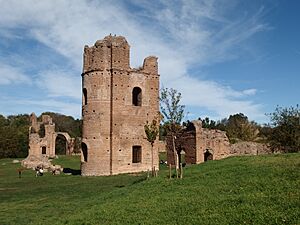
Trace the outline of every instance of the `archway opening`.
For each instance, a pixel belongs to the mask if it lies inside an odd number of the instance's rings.
[[[87,145],[86,144],[82,142],[81,145],[81,147],[83,159],[84,162],[87,162],[88,156]]]
[[[83,105],[87,105],[87,89],[85,88],[83,88]]]
[[[65,136],[60,134],[58,134],[55,141],[55,154],[58,155],[65,155],[67,154],[68,144]]]
[[[46,153],[46,146],[43,146],[42,149],[42,154],[45,155]]]
[[[214,160],[213,159],[213,154],[208,150],[206,150],[204,154],[204,161]]]
[[[135,106],[141,106],[142,104],[142,92],[141,88],[137,87],[134,87],[132,93],[132,104]]]

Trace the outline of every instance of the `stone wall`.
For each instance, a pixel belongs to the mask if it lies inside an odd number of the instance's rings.
[[[144,128],[146,121],[151,121],[158,115],[159,107],[159,80],[157,58],[153,56],[145,58],[142,68],[136,69],[131,69],[129,61],[130,47],[125,38],[121,36],[113,36],[109,35],[102,40],[97,41],[94,46],[84,48],[84,58],[82,78],[82,117],[83,121],[82,140],[82,175],[89,176],[108,175],[151,170],[152,164],[158,169],[158,146],[157,141],[154,145],[154,150],[152,153],[150,144],[146,139]],[[133,160],[136,147],[141,148],[138,163]]]

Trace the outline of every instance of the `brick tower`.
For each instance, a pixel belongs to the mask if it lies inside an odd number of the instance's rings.
[[[159,111],[159,81],[157,57],[151,56],[144,59],[143,67],[136,69],[132,69],[129,62],[130,54],[130,47],[125,38],[121,36],[113,36],[109,35],[102,40],[98,40],[92,47],[85,46],[83,58],[82,89],[82,117],[83,121],[82,134],[82,150],[81,165],[82,175],[87,176],[114,175],[113,174],[136,172],[151,170],[152,164],[152,156],[151,145],[146,139],[144,128],[146,121],[152,121],[157,115]],[[158,170],[158,150],[156,142],[153,149],[153,164]]]

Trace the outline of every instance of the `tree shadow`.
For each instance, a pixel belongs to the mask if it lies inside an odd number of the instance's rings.
[[[68,168],[63,168],[63,173],[68,174],[77,175],[81,175],[81,170],[79,170]]]

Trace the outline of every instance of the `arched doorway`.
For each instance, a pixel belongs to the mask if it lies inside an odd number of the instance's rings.
[[[211,150],[207,149],[204,153],[204,161],[214,160],[213,159],[213,152]]]
[[[82,156],[84,162],[87,162],[88,156],[87,145],[86,144],[82,142],[81,145],[82,154],[83,158]]]
[[[57,134],[55,142],[55,155],[66,155],[67,153],[68,148],[68,144],[67,140],[65,136],[61,134]]]

